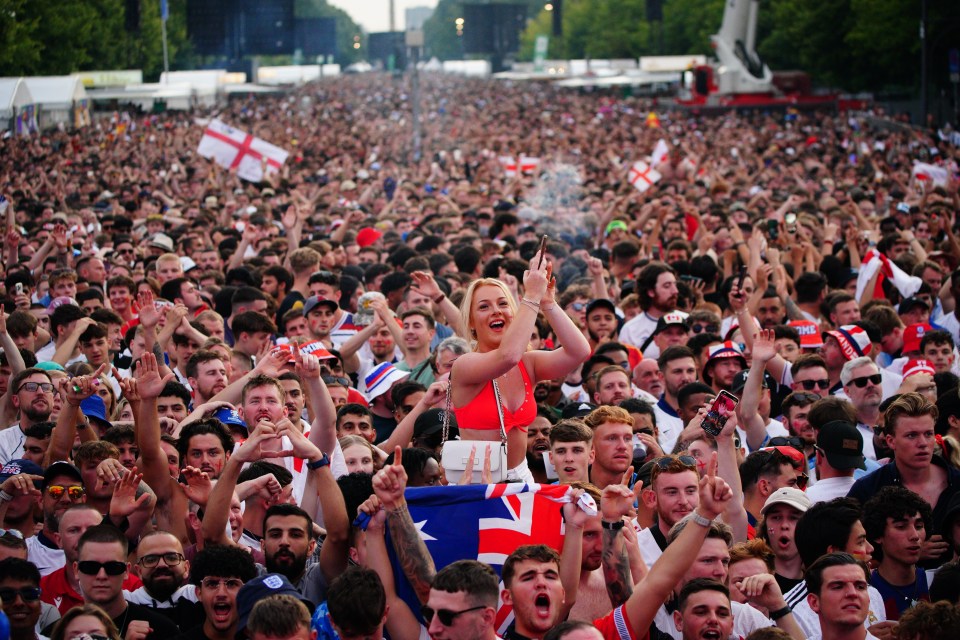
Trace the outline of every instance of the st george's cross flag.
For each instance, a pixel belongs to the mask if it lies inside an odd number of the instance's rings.
[[[902,297],[906,298],[918,293],[923,281],[918,277],[909,275],[902,270],[885,255],[875,249],[870,249],[862,259],[857,281],[856,298],[860,300],[872,277],[879,272],[874,288],[873,294],[876,299],[885,298],[886,294],[883,288],[884,282],[888,282],[896,288]]]
[[[235,168],[239,177],[252,182],[260,182],[264,177],[264,158],[267,173],[278,172],[290,154],[283,149],[245,132],[229,126],[218,119],[214,119],[208,124],[200,141],[197,152],[202,156],[214,160],[224,168]]]
[[[505,172],[507,177],[515,177],[518,171],[524,174],[529,174],[534,172],[540,166],[540,158],[521,155],[518,159],[512,156],[500,156],[498,159]]]
[[[656,167],[666,160],[669,154],[669,149],[665,139],[660,139],[657,143],[651,155],[651,159],[650,164],[652,167]]]
[[[632,165],[628,175],[628,179],[630,183],[641,192],[644,192],[662,178],[661,174],[644,162],[638,161]]]
[[[508,555],[522,545],[543,544],[561,551],[565,526],[561,514],[562,503],[569,502],[568,485],[506,484],[409,488],[404,492],[410,515],[438,569],[458,560],[471,559],[489,564],[499,574]],[[420,605],[395,556],[392,543],[387,544],[397,581],[397,592],[415,614],[419,613]],[[496,628],[502,632],[513,619],[512,608],[501,602],[497,613]],[[586,494],[577,504],[584,510],[595,515],[596,503]]]
[[[945,168],[927,163],[918,162],[914,162],[912,173],[913,177],[922,181],[930,181],[933,186],[946,187],[949,181],[949,171]]]

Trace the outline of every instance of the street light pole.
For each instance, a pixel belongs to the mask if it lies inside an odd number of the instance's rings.
[[[422,139],[420,105],[420,94],[419,71],[418,67],[420,51],[424,44],[424,34],[422,30],[406,30],[405,43],[410,50],[411,80],[411,91],[413,128],[412,135],[413,161],[418,164],[422,157]]]

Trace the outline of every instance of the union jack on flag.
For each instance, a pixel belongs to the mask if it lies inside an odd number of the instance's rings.
[[[407,489],[405,495],[409,512],[438,570],[457,560],[475,559],[491,566],[499,575],[507,556],[520,546],[531,544],[545,544],[560,552],[562,545],[564,530],[561,508],[570,487],[563,485],[497,484],[414,488]],[[392,544],[388,543],[397,583],[397,593],[418,616],[420,605],[394,554]],[[513,619],[512,608],[501,602],[497,615],[496,627],[501,633]]]

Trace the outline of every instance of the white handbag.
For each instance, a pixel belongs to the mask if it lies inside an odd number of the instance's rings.
[[[449,417],[452,410],[452,379],[448,385],[446,397],[446,409],[443,414],[442,429],[442,448],[441,461],[445,475],[449,484],[458,484],[462,478],[471,455],[471,450],[475,447],[471,480],[470,484],[484,484],[482,477],[486,448],[491,447],[490,470],[492,483],[502,483],[507,481],[507,438],[504,425],[500,393],[497,381],[492,381],[497,408],[501,440],[499,447],[495,441],[475,440],[448,440],[449,424]]]

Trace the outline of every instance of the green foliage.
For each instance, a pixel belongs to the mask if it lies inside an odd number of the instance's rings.
[[[330,5],[324,0],[295,0],[295,16],[300,17],[333,17],[336,21],[336,35],[337,47],[336,62],[342,65],[348,65],[359,60],[363,59],[366,44],[362,28],[342,9]],[[363,47],[358,50],[353,48],[353,37],[361,34]]]
[[[462,2],[450,0],[440,0],[433,14],[423,25],[424,37],[424,52],[427,59],[435,57],[440,60],[463,59],[462,38],[456,35],[456,19],[463,16]]]

